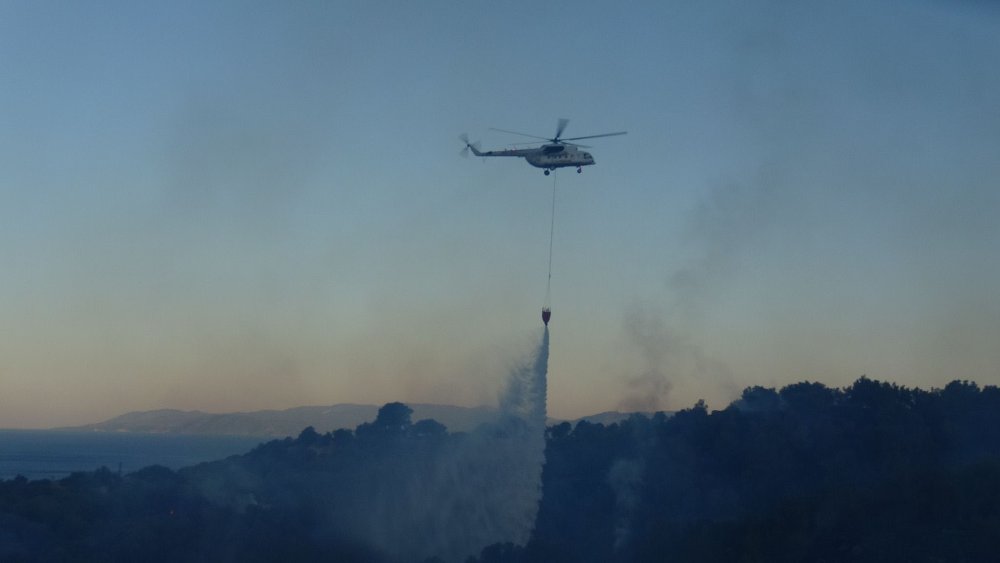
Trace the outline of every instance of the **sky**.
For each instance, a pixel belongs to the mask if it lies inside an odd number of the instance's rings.
[[[805,379],[843,387],[862,375],[928,389],[957,379],[1000,385],[1000,157],[1000,8],[989,2],[904,1],[532,2],[12,2],[0,8],[0,428],[48,427],[96,422],[128,411],[171,408],[226,412],[338,403],[495,404],[506,374],[529,355],[541,335],[552,191],[556,189],[548,414],[568,419],[608,410],[686,409],[700,398],[721,409],[749,385],[781,386]],[[522,160],[461,158],[462,132],[492,149],[523,140],[490,127],[550,136],[559,118],[569,118],[566,137],[627,130],[629,135],[590,141],[597,165],[548,177]]]

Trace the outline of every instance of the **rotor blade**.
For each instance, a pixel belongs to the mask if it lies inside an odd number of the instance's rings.
[[[564,130],[567,125],[569,120],[565,118],[560,118],[558,121],[557,130],[554,139],[559,139]]]
[[[591,146],[583,145],[571,142],[568,142],[560,140],[559,143],[565,145],[570,145],[579,148],[591,148]]]
[[[467,134],[463,132],[458,138],[463,142],[465,146],[461,149],[460,154],[464,157],[468,156],[470,149],[479,150],[479,142],[471,142]]]
[[[628,134],[624,131],[622,132],[618,132],[603,134],[586,136],[564,139],[566,141],[586,139],[602,137],[614,136]]]
[[[552,139],[518,132],[507,130],[495,128],[490,128],[491,130],[514,134],[543,140],[547,141],[551,141]]]

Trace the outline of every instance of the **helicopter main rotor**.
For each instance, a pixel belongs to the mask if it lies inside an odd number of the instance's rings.
[[[554,137],[549,138],[508,130],[496,128],[489,128],[492,130],[543,140],[555,144],[582,146],[568,141],[571,141],[621,135],[628,133],[624,131],[594,135],[582,136],[562,139],[562,135],[569,121],[567,118],[561,118],[558,120],[556,133]]]

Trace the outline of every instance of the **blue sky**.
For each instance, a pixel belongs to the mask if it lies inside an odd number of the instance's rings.
[[[593,140],[596,167],[558,175],[549,413],[562,418],[619,408],[682,408],[701,398],[720,408],[750,384],[779,385],[806,379],[842,386],[862,375],[931,388],[957,378],[999,384],[1000,179],[1000,11],[986,2],[898,2],[530,3],[247,2],[93,3],[6,2],[0,8],[0,417],[3,428],[92,422],[131,410],[165,407],[225,411],[346,402],[494,403],[505,374],[537,341],[545,281],[552,179],[519,160],[460,158],[462,131],[493,149],[517,141],[490,126],[549,135],[559,117],[571,118],[567,136],[629,130],[628,136]]]

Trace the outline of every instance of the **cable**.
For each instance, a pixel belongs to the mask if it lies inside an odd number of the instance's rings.
[[[557,175],[555,171],[553,171],[552,201],[550,227],[549,259],[548,262],[548,272],[546,292],[544,307],[549,309],[551,298],[552,259],[553,251],[554,229],[555,208],[556,198],[556,181]]]

